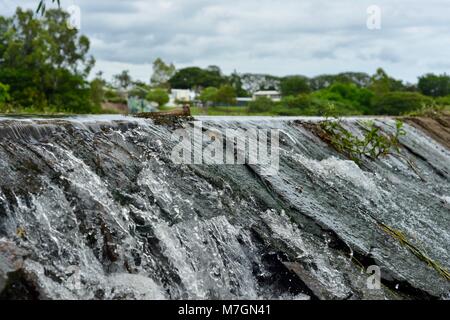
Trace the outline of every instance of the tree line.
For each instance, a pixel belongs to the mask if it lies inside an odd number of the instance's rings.
[[[321,115],[331,107],[341,115],[378,114],[397,115],[415,111],[429,105],[450,106],[450,75],[427,74],[419,77],[416,84],[406,83],[390,76],[380,68],[373,75],[357,72],[351,72],[313,77],[298,75],[279,77],[267,74],[233,73],[226,76],[218,66],[203,68],[195,66],[177,69],[174,64],[165,62],[159,58],[153,62],[153,73],[147,82],[133,80],[129,72],[125,70],[115,75],[111,81],[105,80],[101,72],[89,79],[95,60],[89,53],[90,42],[87,37],[67,27],[68,14],[60,9],[42,10],[42,16],[38,16],[32,11],[18,8],[12,17],[0,17],[0,112],[69,113],[101,113],[104,102],[126,104],[127,97],[132,96],[151,101],[163,106],[168,102],[170,89],[188,89],[197,92],[199,103],[204,106],[235,105],[237,97],[251,97],[254,92],[260,90],[278,90],[283,97],[280,103],[261,97],[249,104],[248,111],[255,113],[272,113],[288,115]]]

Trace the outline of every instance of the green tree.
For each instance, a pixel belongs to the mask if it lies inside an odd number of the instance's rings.
[[[138,99],[146,99],[147,94],[151,91],[151,87],[145,83],[141,81],[134,81],[132,85],[132,87],[128,92],[128,96],[140,98]]]
[[[59,10],[50,10],[46,11],[43,19],[37,19],[31,10],[27,11],[18,8],[14,16],[10,19],[0,18],[0,29],[3,33],[0,37],[0,81],[9,85],[12,103],[26,107],[32,107],[37,110],[43,111],[49,108],[59,111],[80,112],[88,112],[92,105],[90,98],[89,86],[86,79],[95,62],[92,56],[88,56],[90,44],[88,38],[78,34],[78,30],[67,28],[66,22],[69,16],[66,12]]]
[[[389,92],[375,98],[374,97],[373,110],[375,114],[388,115],[401,115],[421,109],[423,107],[432,103],[432,99],[415,92]]]
[[[310,87],[307,79],[303,77],[299,76],[294,76],[290,77],[287,77],[281,80],[280,87],[282,95],[283,96],[295,96],[299,94],[305,93],[309,93],[310,91]]]
[[[173,77],[176,71],[175,65],[171,64],[166,64],[161,58],[157,58],[153,63],[153,74],[152,74],[150,82],[152,86],[157,87],[162,87],[167,88],[169,85],[168,81]]]
[[[229,105],[233,105],[236,104],[236,92],[234,88],[230,85],[222,85],[217,91],[215,97],[215,102],[219,104]]]
[[[198,89],[210,87],[219,87],[222,85],[227,83],[227,79],[216,69],[211,68],[205,70],[198,67],[190,67],[178,70],[175,74],[169,81],[171,88],[178,89]]]
[[[283,98],[282,101],[282,105],[286,106],[290,109],[294,109],[305,110],[311,107],[312,101],[312,99],[310,95],[306,94],[301,94],[297,96],[288,96]]]
[[[380,67],[372,77],[369,87],[375,94],[384,94],[391,91],[405,91],[405,87],[402,82],[402,81],[389,77],[387,73]]]
[[[41,13],[43,15],[46,11],[46,0],[40,0],[36,11],[37,13]],[[53,4],[54,3],[56,2],[60,8],[60,0],[51,0]]]
[[[418,86],[421,93],[428,96],[437,97],[441,97],[445,96],[450,95],[450,76],[445,74],[441,75],[430,74],[426,74],[426,75],[419,77]]]
[[[309,80],[310,87],[314,91],[324,89],[338,82],[341,83],[345,83],[349,84],[352,83],[360,87],[368,87],[371,82],[371,78],[368,74],[359,72],[343,72],[345,73],[340,73],[336,75],[320,75]]]
[[[129,88],[132,82],[132,79],[129,73],[129,70],[125,70],[118,74],[114,75],[113,78],[119,88],[125,90]]]
[[[312,95],[316,98],[334,103],[336,108],[346,109],[345,114],[349,112],[355,114],[360,114],[364,113],[367,114],[371,113],[371,103],[374,96],[374,93],[368,89],[359,87],[355,84],[350,82],[344,83],[336,82],[327,88],[314,92]]]
[[[204,89],[199,96],[199,99],[204,105],[213,104],[217,101],[217,95],[218,89],[214,87],[209,87],[205,89]]]
[[[161,107],[168,103],[170,100],[170,98],[167,92],[163,89],[158,88],[152,90],[147,94],[146,99],[149,101],[154,102],[158,104],[158,107]]]
[[[0,81],[0,110],[4,110],[3,109],[5,105],[7,101],[8,102],[10,98],[9,93],[9,86],[1,83]]]
[[[241,76],[235,71],[230,75],[229,79],[229,83],[232,85],[236,92],[236,95],[239,97],[248,97],[250,96],[248,92],[243,88],[243,82]]]
[[[90,88],[91,100],[96,107],[100,109],[101,105],[105,98],[105,90],[106,82],[102,77],[101,71],[100,73],[97,73],[96,78],[92,80],[90,84]]]

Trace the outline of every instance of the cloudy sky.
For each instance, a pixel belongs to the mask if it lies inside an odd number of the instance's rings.
[[[151,63],[157,56],[174,63],[177,67],[219,65],[226,74],[236,70],[240,72],[269,73],[277,75],[302,74],[309,76],[347,71],[361,71],[372,73],[380,66],[396,77],[412,82],[416,81],[417,76],[429,72],[450,73],[450,8],[447,0],[228,0],[61,0],[62,6],[78,5],[81,10],[81,32],[91,39],[91,52],[97,60],[96,70],[102,70],[107,78],[127,68],[134,78],[148,81],[152,72]],[[38,0],[0,0],[0,14],[12,14],[17,5],[28,8],[36,8]],[[368,14],[366,9],[372,5],[377,5],[381,10],[381,30],[369,30],[367,26]]]

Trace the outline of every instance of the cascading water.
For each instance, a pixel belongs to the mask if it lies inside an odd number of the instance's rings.
[[[450,152],[446,147],[411,125],[405,124],[406,136],[401,138],[402,153],[415,164],[418,175],[405,160],[392,156],[374,161],[365,160],[359,165],[347,159],[314,135],[305,123],[318,119],[226,118],[202,118],[204,127],[222,132],[229,128],[242,129],[259,128],[280,130],[280,164],[278,175],[264,176],[252,165],[177,165],[170,159],[175,142],[171,138],[172,128],[145,120],[122,117],[102,118],[82,117],[63,119],[0,119],[0,298],[81,299],[357,299],[450,298],[450,283],[435,266],[447,271],[450,266]],[[369,287],[367,268],[372,265],[381,267],[382,287],[378,289]],[[375,122],[387,133],[395,130],[395,120],[379,119]],[[347,119],[346,126],[355,133],[361,132],[360,119]],[[381,226],[398,230],[409,241],[406,245]],[[408,244],[420,249],[429,259],[419,259]]]

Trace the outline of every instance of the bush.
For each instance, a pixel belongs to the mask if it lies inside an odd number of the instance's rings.
[[[446,107],[450,106],[450,95],[442,97],[440,97],[435,99],[435,103],[438,105],[443,106],[448,106]]]
[[[307,109],[311,106],[312,102],[310,96],[305,94],[300,94],[302,95],[294,96],[289,96],[282,99],[282,104],[291,109],[298,109],[303,110]]]
[[[9,86],[4,84],[0,82],[0,106],[5,103],[10,99],[9,92]]]
[[[365,88],[361,88],[356,85],[352,83],[340,83],[338,82],[325,89],[320,90],[314,93],[312,96],[321,100],[326,100],[335,104],[337,108],[341,107],[346,110],[344,113],[356,114],[369,113],[371,102],[374,95],[371,91]]]
[[[218,89],[214,87],[207,87],[209,88],[205,88],[201,93],[198,99],[205,105],[209,104],[213,104],[217,101],[216,100]]]
[[[386,156],[391,153],[393,148],[396,152],[400,152],[399,145],[399,137],[406,135],[401,121],[396,121],[396,131],[394,135],[383,134],[380,129],[372,122],[367,122],[363,124],[364,134],[364,138],[359,138],[345,128],[342,124],[340,119],[332,120],[328,119],[320,123],[320,126],[325,133],[324,137],[337,151],[346,155],[358,164],[363,157],[367,157],[373,160]]]
[[[373,114],[390,115],[401,115],[422,109],[426,105],[432,104],[432,99],[421,94],[413,92],[389,92],[375,98],[373,102]]]
[[[10,98],[9,93],[9,86],[1,83],[0,81],[0,110],[1,112],[5,112],[6,110],[5,111],[6,102],[8,102]]]
[[[271,111],[275,104],[274,103],[270,98],[264,97],[259,97],[255,100],[250,102],[248,106],[248,112],[253,113],[263,112],[267,112]]]
[[[428,96],[437,97],[441,97],[446,96],[450,94],[450,76],[445,74],[441,75],[427,74],[419,78],[418,87],[421,93]]]
[[[161,107],[168,103],[170,100],[170,98],[166,90],[162,89],[156,89],[152,90],[147,94],[146,99],[149,101],[154,102],[158,104],[158,107]]]
[[[236,92],[234,88],[230,85],[223,85],[216,91],[215,98],[215,102],[219,104],[226,105],[232,105],[236,103]]]

